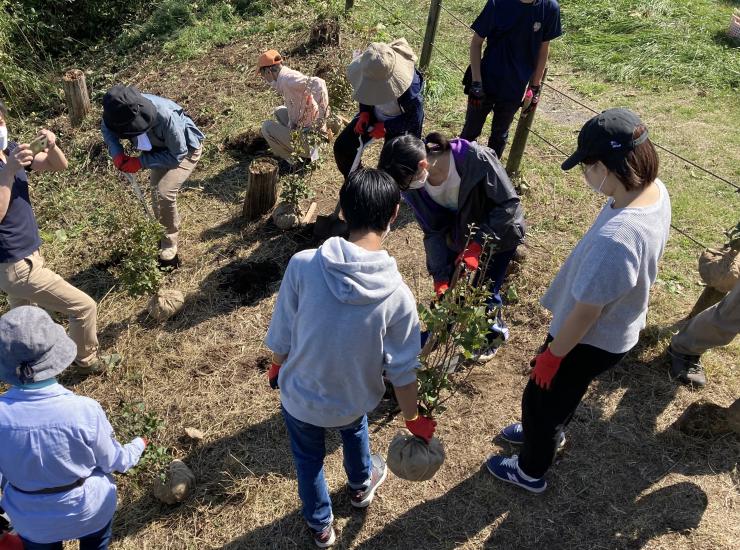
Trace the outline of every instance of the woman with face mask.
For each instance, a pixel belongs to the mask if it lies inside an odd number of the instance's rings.
[[[547,484],[544,477],[556,452],[565,442],[564,430],[593,379],[618,363],[637,342],[645,322],[650,289],[656,278],[658,264],[666,245],[671,219],[671,206],[667,190],[657,176],[659,162],[655,148],[648,138],[648,130],[635,114],[625,109],[610,109],[589,120],[580,131],[577,150],[562,164],[566,171],[580,164],[586,184],[596,192],[609,197],[593,224],[565,261],[541,301],[553,315],[546,341],[530,364],[534,367],[522,398],[522,422],[505,427],[500,437],[510,443],[522,445],[521,453],[512,457],[492,456],[486,462],[488,470],[497,478],[536,493],[544,491]]]
[[[490,279],[489,309],[502,303],[500,292],[508,267],[518,245],[524,241],[525,225],[520,200],[510,180],[495,153],[490,149],[460,138],[449,140],[437,132],[428,135],[424,141],[410,135],[400,136],[386,142],[380,154],[379,168],[389,173],[401,188],[404,199],[412,208],[424,234],[427,267],[434,280],[435,293],[440,296],[448,289],[453,271],[460,262],[469,271],[477,270],[486,236],[493,252],[493,257],[484,276]],[[489,345],[477,358],[483,361],[489,360],[502,341],[508,337],[508,332],[499,314],[489,335]],[[465,250],[469,224],[475,224],[477,229]]]

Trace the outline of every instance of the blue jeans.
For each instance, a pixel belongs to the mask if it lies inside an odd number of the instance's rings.
[[[98,532],[88,535],[79,539],[80,546],[80,550],[107,550],[112,536],[112,520]],[[62,542],[46,543],[39,543],[33,542],[23,537],[21,537],[25,550],[62,550],[63,546]]]
[[[323,463],[326,454],[325,435],[327,429],[303,422],[290,415],[285,409],[281,407],[287,429],[296,468],[299,493],[303,506],[302,513],[309,526],[315,530],[320,530],[334,522],[328,488],[324,475]],[[362,489],[368,487],[371,476],[371,465],[367,416],[365,415],[350,424],[339,429],[343,443],[344,467],[351,489]]]

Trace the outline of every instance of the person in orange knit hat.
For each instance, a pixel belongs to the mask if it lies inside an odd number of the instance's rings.
[[[283,97],[284,104],[274,110],[274,120],[267,120],[262,123],[261,132],[275,155],[293,165],[299,158],[308,162],[318,159],[318,152],[315,144],[310,143],[309,134],[317,131],[322,138],[326,138],[326,121],[329,114],[329,102],[326,84],[323,79],[306,75],[283,65],[283,59],[279,52],[272,49],[260,54],[258,61],[257,73],[278,93]],[[301,132],[300,141],[301,145],[297,150],[292,136],[296,131]]]

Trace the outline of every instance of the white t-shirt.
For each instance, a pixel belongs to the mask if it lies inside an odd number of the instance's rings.
[[[428,180],[425,184],[425,188],[427,192],[434,201],[444,207],[453,210],[457,210],[458,206],[458,201],[461,179],[456,167],[452,151],[449,151],[449,165],[448,174],[446,180],[440,185],[435,186],[430,184]]]
[[[393,101],[380,105],[374,106],[374,113],[376,119],[383,122],[401,115],[402,111],[398,103],[398,100],[394,99]]]

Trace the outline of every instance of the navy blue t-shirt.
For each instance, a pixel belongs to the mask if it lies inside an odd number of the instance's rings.
[[[0,223],[0,263],[6,263],[19,261],[37,251],[41,245],[41,240],[37,224],[30,201],[28,180],[25,170],[21,169],[16,173],[13,185],[8,209],[6,214]],[[5,152],[7,157],[17,147],[17,143],[11,142]],[[0,160],[0,169],[4,168],[5,163]]]
[[[486,95],[497,101],[517,101],[521,100],[535,68],[542,43],[556,38],[562,34],[560,18],[560,8],[557,0],[536,0],[529,5],[518,0],[488,0],[485,7],[472,25],[473,30],[487,42],[481,65],[482,84]]]

